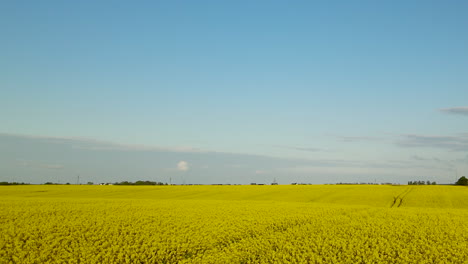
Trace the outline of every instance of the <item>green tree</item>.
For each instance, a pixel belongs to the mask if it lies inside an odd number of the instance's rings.
[[[468,179],[464,176],[462,176],[462,177],[458,179],[458,181],[454,184],[459,185],[468,185]]]

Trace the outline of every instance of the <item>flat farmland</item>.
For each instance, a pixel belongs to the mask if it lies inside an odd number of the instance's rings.
[[[325,185],[231,186],[103,186],[30,185],[30,186],[0,186],[0,263],[465,263],[468,258],[468,226],[465,222],[468,217],[468,188],[456,186]]]

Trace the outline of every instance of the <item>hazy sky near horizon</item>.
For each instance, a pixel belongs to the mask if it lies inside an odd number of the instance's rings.
[[[391,181],[404,183],[410,180],[435,180],[439,182],[452,182],[457,175],[468,174],[468,5],[465,1],[101,1],[1,1],[0,10],[0,141],[0,179],[39,182],[56,178],[56,174],[71,179],[79,174],[99,182],[99,175],[111,181],[116,171],[107,168],[118,162],[132,178],[155,176],[166,179],[176,172],[180,181],[195,183],[270,181],[276,177],[281,184],[296,181],[323,183],[338,181]],[[86,154],[73,147],[85,143]],[[145,153],[145,165],[136,162]],[[95,157],[96,162],[86,162],[86,157]],[[32,177],[30,169],[31,165],[37,169]]]

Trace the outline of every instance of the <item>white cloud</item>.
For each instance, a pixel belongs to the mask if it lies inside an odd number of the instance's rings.
[[[189,164],[185,161],[179,161],[177,165],[177,169],[180,171],[188,171],[189,169]]]

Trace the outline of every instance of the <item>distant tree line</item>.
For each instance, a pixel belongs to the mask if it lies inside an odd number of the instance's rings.
[[[150,181],[142,181],[141,180],[134,182],[124,181],[115,183],[114,185],[167,185],[167,183],[158,182]]]
[[[0,185],[29,185],[29,183],[20,182],[22,183],[16,182],[8,182],[2,181],[4,182],[0,182]]]
[[[438,184],[434,181],[435,182],[427,181],[410,181],[409,180],[408,185],[435,185]]]

